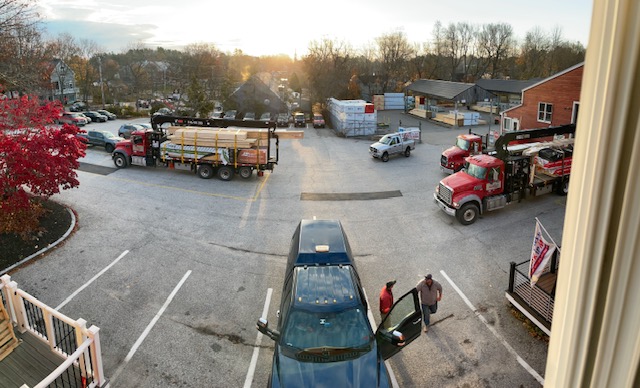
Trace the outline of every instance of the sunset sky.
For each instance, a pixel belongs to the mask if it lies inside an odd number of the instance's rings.
[[[39,0],[38,5],[49,38],[65,31],[77,38],[95,41],[105,52],[120,52],[137,43],[143,43],[149,47],[180,48],[189,43],[213,43],[220,51],[231,52],[237,49],[254,56],[282,54],[304,56],[310,42],[327,38],[349,42],[355,50],[375,43],[375,38],[391,32],[403,31],[411,43],[423,43],[431,40],[434,25],[438,20],[446,27],[449,23],[468,22],[479,26],[488,23],[510,23],[518,39],[523,39],[526,33],[536,26],[548,34],[556,27],[560,27],[564,38],[570,41],[579,41],[586,46],[588,42],[592,8],[592,0],[542,0],[534,1],[460,0],[456,1],[408,0],[351,0],[345,1],[327,0],[320,2],[246,0],[242,1],[196,0],[169,1],[163,0],[110,1],[82,0]]]

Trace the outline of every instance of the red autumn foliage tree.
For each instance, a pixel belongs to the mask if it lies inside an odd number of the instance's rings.
[[[61,126],[55,124],[63,109],[59,102],[50,102],[43,105],[37,96],[23,96],[16,99],[4,98],[0,93],[0,233],[10,233],[19,234],[24,238],[38,229],[39,219],[43,214],[42,200],[63,190],[79,186],[75,169],[79,167],[78,159],[85,155],[86,145],[77,139],[76,135],[80,130],[75,126],[66,124]]]

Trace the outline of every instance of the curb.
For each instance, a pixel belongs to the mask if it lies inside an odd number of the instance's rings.
[[[0,271],[0,275],[7,273],[13,269],[25,263],[58,245],[67,238],[74,229],[76,225],[76,220],[74,212],[67,207],[66,209],[69,213],[71,217],[71,224],[69,228],[64,235],[54,242],[46,247],[27,257],[19,262],[8,267]]]

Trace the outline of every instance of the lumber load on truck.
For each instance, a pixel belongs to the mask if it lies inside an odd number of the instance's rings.
[[[185,129],[190,134],[194,131],[200,132],[204,131],[214,133],[218,133],[218,138],[231,139],[240,139],[244,137],[246,139],[267,140],[269,137],[267,129],[241,128],[242,127],[212,128],[208,128],[189,126],[171,126],[167,128],[167,134],[170,136],[180,135]],[[298,130],[294,131],[286,130],[277,130],[273,132],[282,140],[287,140],[304,139],[304,131]]]

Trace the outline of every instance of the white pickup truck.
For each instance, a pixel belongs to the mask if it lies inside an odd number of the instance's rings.
[[[389,156],[396,154],[402,154],[406,157],[410,157],[411,150],[415,149],[415,139],[419,137],[419,130],[405,130],[407,131],[398,132],[385,135],[377,142],[373,144],[369,148],[369,152],[373,158],[380,158],[383,162],[387,162],[389,160]]]

